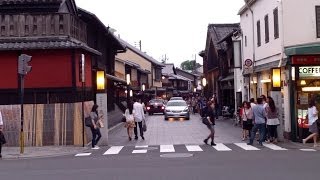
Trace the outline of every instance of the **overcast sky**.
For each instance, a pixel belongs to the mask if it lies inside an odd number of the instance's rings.
[[[238,11],[244,4],[244,0],[105,0],[76,0],[76,5],[93,13],[107,26],[109,26],[116,30],[115,34],[119,34],[122,39],[133,45],[141,39],[142,45],[142,51],[147,52],[147,54],[160,61],[165,54],[168,59],[167,63],[174,63],[176,67],[185,60],[189,60],[194,59],[196,54],[197,62],[202,63],[202,59],[198,54],[202,49],[203,51],[205,47],[207,28],[208,24],[215,23],[238,23],[241,18],[237,15]]]

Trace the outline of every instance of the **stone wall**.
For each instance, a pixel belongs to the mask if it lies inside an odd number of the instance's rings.
[[[65,103],[61,104],[24,104],[24,126],[25,146],[37,146],[60,145],[82,145],[82,120],[81,116],[82,112],[81,103]],[[4,105],[0,106],[0,110],[2,113],[4,124],[4,133],[8,141],[7,146],[19,146],[20,122],[21,124],[20,115],[20,105]],[[85,115],[86,117],[89,113],[93,104],[93,100],[89,102],[85,102]],[[85,142],[86,144],[91,135],[89,131],[85,128]]]

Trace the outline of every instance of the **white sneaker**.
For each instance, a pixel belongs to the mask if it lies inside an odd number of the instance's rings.
[[[97,146],[94,147],[90,149],[92,149],[96,150],[101,149]]]

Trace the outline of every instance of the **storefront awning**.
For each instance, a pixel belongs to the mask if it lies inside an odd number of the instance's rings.
[[[285,48],[285,53],[287,56],[300,55],[311,55],[320,54],[320,43],[312,43],[314,44],[309,44],[297,46],[289,47]]]
[[[122,79],[112,75],[108,74],[106,74],[107,79],[113,80],[113,81],[121,83],[126,84],[126,81]]]
[[[229,74],[228,76],[220,80],[221,81],[223,82],[226,81],[234,80],[234,74]]]

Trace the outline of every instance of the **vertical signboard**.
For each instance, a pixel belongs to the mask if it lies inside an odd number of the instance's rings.
[[[105,127],[100,129],[102,137],[99,143],[101,145],[108,145],[108,126],[107,109],[107,94],[105,93],[100,93],[96,94],[96,102],[98,106],[98,110],[99,116],[103,116],[102,120]]]

